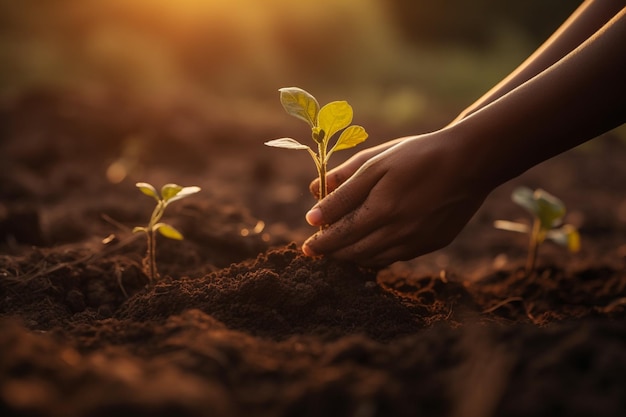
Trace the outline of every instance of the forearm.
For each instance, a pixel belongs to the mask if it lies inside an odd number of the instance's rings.
[[[488,188],[492,188],[520,174],[532,166],[624,123],[626,119],[626,54],[624,48],[626,41],[626,8],[623,8],[612,20],[588,40],[561,60],[533,78],[492,103],[448,128],[449,136],[460,149],[460,155],[472,155],[472,159],[466,158],[469,175]]]
[[[584,2],[556,32],[538,49],[514,71],[460,114],[453,122],[460,120],[494,101],[546,69],[558,61],[576,48],[605,24],[624,7],[624,0],[589,0]]]

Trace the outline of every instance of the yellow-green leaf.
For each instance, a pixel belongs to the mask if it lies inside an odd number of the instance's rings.
[[[520,187],[515,189],[512,195],[513,201],[525,208],[532,214],[540,220],[541,229],[548,230],[558,225],[565,214],[565,207],[561,200],[542,189],[537,189],[534,191],[526,187]]]
[[[183,187],[177,184],[175,184],[169,183],[171,184],[166,184],[162,187],[161,191],[161,195],[164,201],[167,201],[176,196],[183,188]]]
[[[348,149],[354,147],[367,139],[368,135],[363,127],[357,125],[353,125],[345,129],[341,134],[334,147],[333,146],[333,151]]]
[[[319,110],[319,105],[314,96],[304,90],[297,87],[279,88],[280,96],[280,101],[287,113],[308,123],[312,127],[316,126],[317,118]]]
[[[534,193],[534,197],[537,203],[538,210],[537,215],[540,220],[542,228],[549,229],[555,226],[558,226],[566,212],[565,207],[561,200],[545,191],[541,189],[537,189]]]
[[[159,233],[165,237],[176,240],[183,240],[183,237],[181,233],[171,226],[167,224],[163,223],[159,223],[154,226],[154,229],[159,231]]]
[[[147,232],[147,229],[144,227],[134,227],[132,231],[132,233],[145,232]]]
[[[154,198],[158,201],[159,201],[159,197],[157,191],[154,186],[148,183],[144,182],[137,182],[136,185],[142,193],[149,196]]]
[[[310,149],[309,146],[302,144],[295,140],[291,138],[280,138],[263,143],[268,146],[289,149]]]
[[[323,106],[320,110],[318,116],[318,127],[325,132],[324,141],[327,144],[329,140],[335,133],[349,126],[352,121],[353,115],[352,107],[345,101],[334,101]]]
[[[581,244],[581,240],[579,232],[574,228],[567,234],[568,240],[568,249],[572,252],[577,252],[580,250]]]
[[[546,233],[546,237],[562,246],[566,247],[572,252],[579,252],[581,245],[581,238],[579,233],[575,226],[570,224],[566,224],[561,227],[557,229],[550,230]]]
[[[181,199],[190,195],[198,192],[201,191],[201,188],[197,186],[189,186],[187,187],[183,187],[172,197],[167,200],[168,204]]]

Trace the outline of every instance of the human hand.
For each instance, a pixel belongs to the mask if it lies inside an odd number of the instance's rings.
[[[327,172],[326,177],[326,184],[328,193],[334,191],[337,187],[343,183],[351,176],[366,162],[373,157],[379,154],[407,138],[399,138],[361,151],[356,154],[337,167]],[[310,192],[317,198],[319,199],[319,178],[316,178],[310,183],[309,188]]]
[[[468,156],[452,137],[442,132],[407,138],[362,163],[363,154],[348,161],[336,170],[335,179],[329,181],[337,188],[308,212],[306,218],[311,225],[329,225],[305,241],[302,250],[308,255],[324,254],[334,258],[353,261],[363,266],[382,267],[399,260],[407,260],[443,247],[452,241],[481,205],[490,190],[479,182],[472,181],[472,176],[467,174],[463,161]],[[356,172],[345,181],[351,170]]]

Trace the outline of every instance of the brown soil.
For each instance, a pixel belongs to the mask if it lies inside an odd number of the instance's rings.
[[[246,126],[183,106],[141,106],[119,97],[96,97],[40,92],[6,102],[1,109],[0,238],[0,414],[4,416],[458,416],[626,416],[626,163],[626,145],[610,134],[550,161],[496,190],[458,239],[445,250],[376,272],[329,260],[302,257],[297,245],[311,231],[302,215],[314,201],[304,193],[312,173],[307,156],[263,148],[262,141],[285,135],[277,121]],[[493,219],[525,219],[525,213],[508,200],[511,190],[519,184],[545,188],[562,198],[571,209],[567,220],[580,226],[584,248],[576,256],[548,243],[541,248],[536,275],[524,276],[525,237],[492,229]],[[130,233],[133,226],[146,224],[152,202],[133,187],[136,181],[202,186],[202,192],[172,205],[165,218],[185,234],[185,241],[158,240],[157,264],[162,278],[151,284],[141,267],[146,244],[143,236]],[[114,185],[106,177],[107,166],[121,158],[130,172],[122,182]]]

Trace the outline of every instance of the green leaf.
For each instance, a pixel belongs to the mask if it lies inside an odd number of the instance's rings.
[[[280,88],[280,101],[287,113],[308,123],[313,129],[317,124],[317,118],[319,110],[319,105],[314,96],[302,89],[296,87]]]
[[[161,195],[163,200],[167,202],[168,201],[177,195],[183,188],[183,187],[177,184],[169,183],[170,184],[165,184],[161,189]]]
[[[158,201],[160,200],[157,191],[154,186],[148,183],[144,182],[140,182],[136,183],[136,185],[140,190],[143,193],[154,198]]]
[[[538,212],[537,202],[534,197],[534,192],[530,188],[526,187],[517,187],[513,192],[511,196],[512,200],[519,205],[523,207],[530,212],[533,216],[537,216]]]
[[[302,144],[295,140],[291,138],[281,138],[265,142],[264,144],[271,147],[275,147],[289,149],[310,149],[310,147],[306,145]]]
[[[335,145],[331,151],[335,151],[352,148],[361,143],[367,139],[368,135],[363,127],[357,125],[353,125],[344,130],[341,134]]]
[[[512,197],[513,201],[525,208],[535,217],[539,219],[542,230],[548,230],[558,225],[565,214],[565,207],[561,200],[542,189],[537,189],[533,191],[526,187],[520,187],[513,191]]]
[[[163,223],[157,223],[154,227],[154,229],[159,231],[160,234],[167,238],[177,240],[183,240],[183,237],[181,233],[171,226],[167,224]]]
[[[197,186],[189,186],[187,187],[182,187],[182,188],[176,195],[172,197],[168,200],[167,201],[168,204],[181,199],[198,192],[201,191],[201,188]]]
[[[542,228],[547,229],[560,225],[562,219],[566,212],[565,207],[561,200],[542,189],[537,189],[534,193],[534,197],[537,203],[538,211],[537,215],[540,220]]]
[[[567,247],[570,252],[579,252],[581,245],[581,240],[580,235],[578,231],[574,226],[570,224],[566,224],[559,228],[548,231],[546,237],[551,240],[560,245]]]
[[[318,116],[318,127],[325,132],[324,141],[327,144],[330,138],[339,131],[349,126],[352,121],[353,115],[352,107],[345,101],[334,101],[323,106],[320,110]]]

